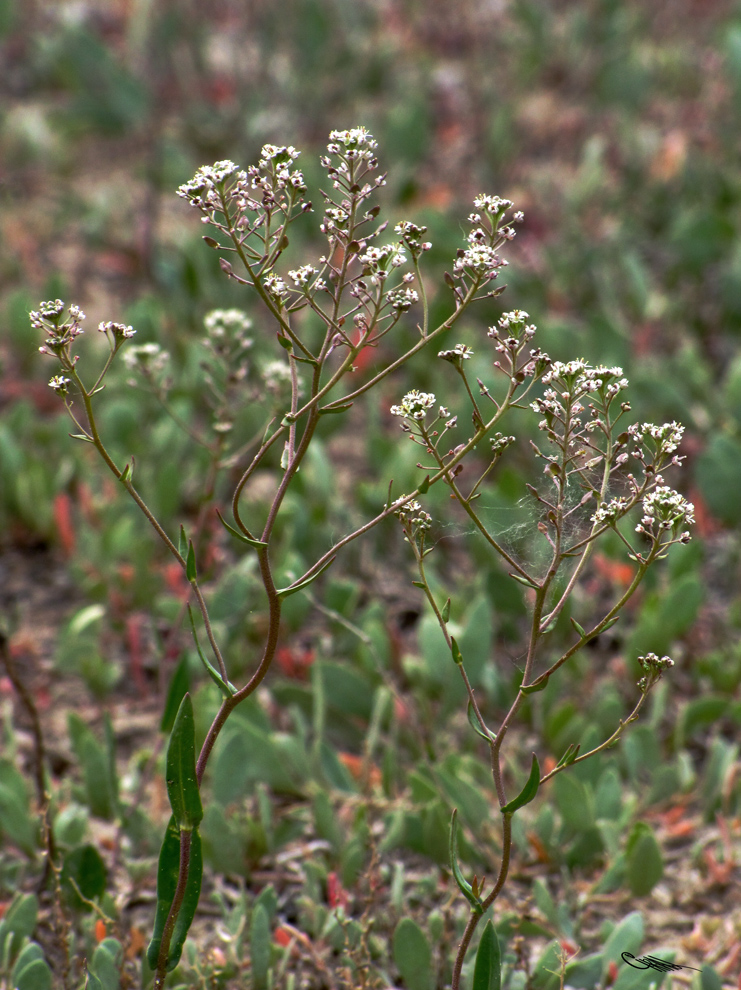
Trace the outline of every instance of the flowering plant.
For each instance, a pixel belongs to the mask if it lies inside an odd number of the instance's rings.
[[[462,964],[477,922],[502,889],[509,867],[512,817],[550,777],[611,744],[638,714],[648,692],[671,661],[648,654],[635,710],[604,743],[584,755],[571,747],[554,770],[541,776],[536,755],[526,787],[516,798],[507,798],[500,755],[507,732],[527,695],[540,689],[571,656],[613,623],[649,568],[674,542],[685,542],[693,507],[665,485],[660,472],[677,458],[681,426],[644,424],[615,435],[617,423],[630,409],[619,397],[627,384],[619,368],[590,367],[584,361],[554,362],[532,343],[536,330],[522,310],[506,313],[488,333],[495,352],[494,372],[503,377],[503,391],[467,375],[473,349],[463,343],[438,352],[460,379],[474,431],[448,449],[459,419],[431,393],[412,389],[390,409],[412,441],[425,450],[425,476],[413,492],[388,500],[372,518],[342,538],[284,587],[277,586],[274,565],[275,524],[323,416],[346,413],[361,397],[455,325],[474,302],[498,296],[504,289],[493,284],[507,263],[499,254],[522,219],[509,200],[487,195],[476,197],[466,240],[445,277],[451,296],[446,318],[432,328],[421,262],[427,249],[426,228],[405,220],[394,227],[396,241],[380,242],[386,223],[376,223],[380,208],[368,203],[386,181],[377,171],[376,142],[364,127],[331,132],[327,155],[321,159],[332,189],[321,193],[326,251],[315,262],[282,271],[291,225],[312,208],[294,147],[265,145],[257,165],[244,170],[227,160],[202,168],[177,193],[196,209],[211,232],[203,240],[221,255],[220,266],[228,278],[255,291],[274,326],[281,357],[263,367],[259,384],[250,383],[251,320],[239,310],[218,310],[206,316],[207,384],[215,438],[204,442],[213,456],[206,494],[213,495],[215,472],[237,464],[241,471],[232,496],[233,524],[220,519],[247,554],[255,554],[269,614],[264,642],[245,684],[232,684],[199,577],[194,536],[168,534],[135,486],[133,461],[121,465],[109,454],[95,414],[107,373],[122,346],[126,368],[166,403],[170,382],[169,357],[157,344],[129,345],[135,329],[116,323],[100,323],[110,354],[91,381],[82,376],[74,350],[85,315],[55,299],[31,314],[32,324],[47,335],[41,350],[61,365],[49,384],[63,401],[79,432],[73,436],[94,446],[109,469],[131,496],[185,575],[210,647],[210,659],[200,646],[194,615],[190,616],[199,658],[221,693],[221,704],[196,757],[193,706],[185,693],[171,733],[166,778],[172,813],[160,852],[154,933],[146,954],[159,989],[178,961],[200,897],[202,861],[199,827],[202,819],[201,784],[216,740],[235,708],[257,690],[277,655],[284,599],[307,587],[332,564],[340,550],[390,516],[397,515],[417,561],[421,585],[466,686],[473,726],[488,746],[502,816],[503,856],[498,878],[486,898],[477,879],[469,884],[458,866],[456,817],[451,826],[451,869],[472,910],[453,968],[453,988],[459,987]],[[465,659],[449,629],[450,601],[437,603],[424,570],[432,518],[419,501],[438,481],[448,486],[457,506],[532,595],[528,654],[517,698],[495,732],[486,724],[466,673]],[[545,466],[546,483],[542,490],[531,489],[540,517],[537,527],[550,552],[545,569],[518,560],[488,529],[475,506],[487,477],[516,439],[494,429],[511,409],[529,409],[537,414],[545,445],[532,447]],[[557,659],[548,655],[547,636],[584,570],[594,543],[607,531],[618,535],[635,567],[635,576],[621,598],[586,629],[572,619],[577,640]],[[359,384],[346,382],[362,349],[377,346],[411,311],[418,315],[416,341]],[[265,427],[253,438],[234,436],[235,406],[249,390],[266,408]],[[267,509],[249,502],[247,481],[278,451],[281,468]],[[644,512],[632,543],[621,522],[638,507]],[[463,459],[477,465],[475,481],[463,486]],[[493,930],[480,943],[489,952]],[[310,333],[304,314],[314,315]],[[566,570],[565,585],[555,578]]]

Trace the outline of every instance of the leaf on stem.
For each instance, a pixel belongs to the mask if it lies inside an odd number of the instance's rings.
[[[540,677],[535,681],[528,685],[521,685],[520,690],[523,694],[528,695],[540,692],[545,689],[548,683],[550,675],[548,674]]]
[[[485,926],[480,940],[475,962],[472,990],[501,990],[501,953],[497,935],[490,919]]]
[[[194,828],[191,833],[190,858],[184,897],[177,918],[168,955],[167,966],[168,972],[174,969],[180,960],[184,943],[193,921],[200,897],[203,869],[202,846],[201,839],[198,829]]]
[[[582,639],[586,638],[587,634],[583,627],[571,616],[570,621],[573,627],[578,634]]]
[[[449,844],[449,852],[451,867],[455,880],[461,892],[470,903],[475,913],[482,914],[484,909],[480,898],[474,892],[471,884],[466,881],[462,874],[458,863],[457,840],[457,831],[458,827],[457,818],[457,809],[454,808],[451,821]]]
[[[186,564],[186,577],[189,582],[195,582],[197,577],[195,552],[192,541],[191,539],[188,544],[188,550]]]
[[[442,621],[447,624],[449,620],[450,614],[451,604],[451,600],[452,599],[448,598],[441,612]]]
[[[180,829],[190,830],[198,826],[204,815],[196,776],[195,753],[195,738],[193,708],[189,693],[185,693],[174,722],[167,753],[166,770],[166,778],[168,794],[174,817]]]
[[[429,489],[430,485],[430,478],[429,473],[418,487],[417,492],[422,495],[426,494]]]
[[[153,934],[147,950],[147,960],[151,969],[156,970],[163,932],[176,890],[180,858],[180,833],[173,815],[169,821],[159,855],[157,878],[157,904]]]
[[[452,657],[455,663],[460,666],[463,662],[463,658],[455,637],[451,637],[451,647]]]
[[[539,788],[540,778],[540,771],[537,756],[533,754],[531,769],[528,780],[519,795],[503,807],[501,809],[502,814],[510,815],[532,801],[535,797]]]
[[[292,595],[306,587],[315,581],[319,576],[325,570],[334,562],[336,555],[334,555],[325,562],[325,563],[315,574],[301,582],[283,589],[276,589],[277,595],[282,598]]]
[[[178,551],[181,557],[185,560],[188,552],[188,540],[183,526],[181,523],[179,538]]]
[[[208,674],[217,685],[225,696],[230,696],[236,693],[237,689],[231,682],[225,682],[218,671],[208,660],[203,653],[199,643],[191,606],[188,604],[188,611],[195,644],[201,661]]]
[[[539,586],[534,582],[529,579],[517,574],[513,572],[509,572],[509,576],[518,582],[525,586],[535,590],[540,590]]]
[[[557,763],[557,768],[566,767],[573,763],[576,759],[580,750],[580,744],[570,743],[566,751]]]
[[[283,348],[288,351],[292,350],[293,345],[292,341],[287,337],[283,336],[280,332],[276,332],[276,336],[279,344]]]
[[[469,723],[476,733],[488,742],[494,742],[497,736],[492,732],[484,731],[481,726],[476,715],[472,704],[469,699],[467,710],[467,715]]]
[[[337,406],[329,406],[321,407],[318,411],[320,415],[325,414],[334,414],[343,412],[351,408],[353,404],[351,401]]]
[[[267,547],[268,543],[248,537],[227,523],[219,511],[216,509],[216,513],[220,521],[227,531],[236,538],[249,545],[256,547]]]

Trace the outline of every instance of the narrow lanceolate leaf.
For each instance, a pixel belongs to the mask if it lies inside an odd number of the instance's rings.
[[[164,928],[174,897],[178,879],[180,856],[180,832],[173,816],[169,821],[159,856],[157,879],[157,903],[153,935],[147,950],[147,960],[151,969],[156,970]]]
[[[570,621],[573,627],[578,634],[582,639],[586,637],[586,632],[582,626],[572,617],[571,617]]]
[[[306,587],[315,581],[323,571],[327,569],[334,561],[336,555],[333,555],[315,574],[301,582],[283,589],[277,589],[276,594],[282,598],[292,595]]]
[[[454,637],[451,637],[451,647],[452,657],[454,661],[457,665],[461,665],[463,662],[463,658],[459,647]]]
[[[179,537],[178,552],[183,559],[186,559],[188,551],[188,540],[183,525],[181,525],[180,530]]]
[[[219,511],[217,509],[216,513],[219,519],[222,524],[232,536],[249,545],[256,547],[266,547],[268,544],[262,541],[250,538],[233,527],[226,522]]]
[[[180,959],[185,940],[193,921],[200,897],[203,869],[202,846],[201,839],[198,829],[194,828],[191,833],[190,842],[190,859],[184,897],[177,917],[168,955],[167,970],[171,971],[176,967]]]
[[[180,829],[191,829],[198,826],[203,816],[200,794],[196,778],[194,720],[192,702],[190,696],[187,692],[183,698],[175,720],[169,743],[167,755],[166,774],[168,794],[174,817]]]
[[[564,767],[569,765],[575,761],[578,755],[580,748],[580,744],[570,743],[566,751],[557,763],[557,767]]]
[[[474,710],[473,706],[469,700],[467,708],[467,715],[469,723],[476,733],[488,742],[493,742],[496,738],[496,734],[490,731],[484,732]]]
[[[454,809],[451,821],[449,845],[449,852],[452,871],[456,882],[460,890],[469,902],[476,913],[482,914],[484,909],[481,900],[474,892],[471,884],[466,881],[462,874],[458,863],[457,840],[457,809]]]
[[[510,571],[509,576],[523,585],[532,589],[536,590],[540,590],[538,585],[534,582],[520,575]]]
[[[448,623],[450,616],[451,604],[451,600],[452,599],[448,598],[441,612],[441,616],[444,623]]]
[[[501,990],[501,956],[499,942],[491,920],[486,923],[483,931],[477,952],[474,971],[472,990]]]
[[[188,612],[194,639],[198,654],[201,661],[208,674],[217,685],[225,696],[229,696],[235,694],[237,690],[235,686],[230,682],[225,682],[216,668],[208,660],[201,649],[197,634],[191,606],[188,604]]]
[[[426,494],[429,489],[430,485],[430,478],[429,473],[418,487],[418,494]]]
[[[548,683],[550,675],[544,675],[529,685],[521,686],[520,689],[523,694],[527,695],[539,692],[545,689]]]
[[[528,780],[520,794],[501,809],[503,814],[512,814],[533,800],[537,793],[540,781],[540,772],[537,756],[533,754],[531,770]]]
[[[195,552],[192,541],[189,541],[186,565],[186,576],[188,581],[191,582],[195,581],[197,576],[196,569],[196,563]]]

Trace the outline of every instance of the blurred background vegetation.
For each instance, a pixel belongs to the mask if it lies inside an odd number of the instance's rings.
[[[474,194],[484,191],[512,198],[526,218],[508,252],[507,293],[468,319],[461,332],[488,377],[482,332],[504,309],[525,308],[540,330],[539,344],[554,358],[620,364],[630,380],[634,418],[685,423],[685,470],[675,482],[697,506],[697,535],[645,589],[624,632],[600,648],[610,660],[607,681],[591,677],[588,659],[531,705],[528,726],[557,759],[571,740],[600,738],[624,711],[632,680],[624,678],[639,651],[672,652],[678,665],[650,717],[620,753],[563,782],[560,812],[543,812],[520,850],[560,869],[617,862],[612,881],[644,894],[619,831],[639,813],[620,788],[637,795],[638,811],[694,790],[701,774],[701,819],[741,811],[737,741],[741,717],[741,494],[741,4],[716,0],[285,0],[0,0],[0,550],[51,549],[73,578],[47,678],[75,675],[99,701],[166,691],[180,659],[198,669],[187,635],[167,639],[179,616],[183,587],[134,511],[94,465],[90,451],[68,439],[69,425],[46,381],[55,371],[29,327],[28,313],[42,299],[59,297],[84,307],[89,329],[110,318],[135,325],[138,342],[158,342],[173,354],[176,412],[192,426],[203,417],[202,318],[214,307],[241,306],[254,320],[255,362],[271,357],[265,316],[241,288],[225,280],[193,214],[173,193],[199,166],[226,157],[246,167],[265,142],[296,145],[311,190],[322,184],[318,161],[330,129],[367,125],[390,177],[383,194],[385,217],[427,224],[434,314],[447,314],[442,273],[451,265]],[[244,714],[214,763],[215,803],[204,826],[209,862],[222,871],[238,860],[243,876],[300,830],[302,811],[275,837],[265,825],[275,793],[308,800],[309,816],[348,886],[356,881],[368,842],[365,819],[339,825],[326,794],[354,790],[352,754],[372,755],[380,725],[389,738],[380,786],[389,800],[407,786],[408,759],[439,766],[414,770],[411,804],[386,824],[398,846],[444,863],[449,808],[457,803],[474,835],[463,855],[479,864],[492,837],[478,795],[490,785],[465,753],[439,768],[460,727],[445,722],[461,701],[453,669],[408,582],[401,549],[399,578],[387,573],[371,552],[351,551],[321,589],[320,613],[300,594],[286,602],[286,640],[270,697],[292,720],[268,747],[275,725],[257,704]],[[431,388],[447,403],[445,376],[430,354],[385,386],[364,413],[361,461],[330,425],[288,500],[278,559],[286,572],[310,562],[362,512],[377,511],[389,477],[410,491],[415,460],[387,415],[388,406],[410,387]],[[491,666],[493,652],[517,658],[524,603],[496,564],[468,545],[463,527],[453,525],[437,554],[440,586],[451,596],[475,682],[495,712],[511,698],[518,674],[514,659]],[[205,461],[151,397],[129,388],[122,372],[101,406],[103,433],[118,457],[136,456],[140,489],[171,531],[197,516]],[[241,560],[207,524],[213,617],[238,676],[248,666],[243,643],[258,643],[264,630],[259,581],[250,560]],[[525,444],[494,481],[487,499],[517,545],[528,458]],[[124,816],[115,796],[103,807],[82,784],[65,798],[99,819],[117,817],[151,856],[157,844],[132,809]],[[625,578],[609,547],[596,559],[587,601],[613,592]],[[296,258],[322,250],[315,213],[293,237]],[[3,604],[13,629],[34,624],[27,603],[6,592]],[[264,766],[239,776],[250,731],[268,755]],[[567,811],[592,788],[599,806],[586,824]],[[247,832],[228,812],[239,800],[259,805]],[[98,752],[76,722],[68,728],[75,754]],[[396,722],[373,708],[381,688],[395,694]],[[574,931],[545,898],[539,904],[554,932]],[[0,878],[7,892],[23,872],[11,855]],[[346,463],[351,481],[332,486],[330,464]],[[60,846],[78,850],[82,834],[60,828]],[[309,766],[299,753],[313,730],[316,761]],[[201,731],[215,699],[203,688]],[[574,688],[600,701],[586,712]],[[32,849],[22,830],[8,839]],[[214,496],[223,508],[229,478]],[[385,554],[395,529],[380,534]],[[307,778],[330,790],[312,793]],[[18,656],[30,646],[16,634]]]

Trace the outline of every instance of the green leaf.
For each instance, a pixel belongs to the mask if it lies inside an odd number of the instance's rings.
[[[701,990],[722,990],[722,981],[716,970],[712,966],[706,965],[701,968],[700,980]]]
[[[352,407],[353,403],[351,402],[339,405],[322,407],[318,410],[320,415],[333,414],[344,412]]]
[[[660,847],[651,827],[646,822],[637,822],[631,831],[626,844],[626,877],[629,888],[634,896],[647,896],[663,875],[663,859]]]
[[[181,525],[180,528],[179,541],[178,550],[181,557],[185,560],[187,555],[188,549],[188,541],[183,525]]]
[[[535,590],[540,590],[538,585],[533,581],[530,580],[521,575],[517,574],[513,572],[509,572],[509,576],[521,584],[527,587],[531,588]]]
[[[86,966],[86,979],[85,990],[106,990],[102,982],[94,972],[92,972]]]
[[[448,623],[450,616],[451,604],[451,600],[452,599],[448,598],[441,612],[441,616],[444,623]]]
[[[550,675],[545,675],[540,677],[535,681],[528,685],[520,687],[521,692],[526,695],[537,693],[543,690],[547,687]]]
[[[36,958],[23,968],[18,974],[14,983],[14,990],[52,990],[52,972],[47,963],[42,958]]]
[[[88,902],[98,899],[104,894],[107,883],[107,869],[97,849],[90,843],[71,850],[64,858],[60,878],[65,899],[78,910],[86,911],[91,909],[81,898],[81,894]]]
[[[496,737],[495,733],[489,732],[488,734],[483,731],[473,708],[471,701],[469,700],[467,707],[467,715],[469,723],[476,733],[488,742],[494,741]]]
[[[86,800],[92,814],[103,819],[110,820],[114,817],[116,804],[114,780],[111,773],[111,762],[109,748],[104,747],[79,715],[75,712],[68,712],[67,723],[72,746],[81,768],[85,785]]]
[[[230,534],[242,542],[255,547],[266,547],[269,545],[262,541],[250,538],[238,530],[227,523],[222,516],[220,512],[216,509],[216,513],[221,523]]]
[[[193,921],[200,897],[203,870],[202,843],[198,829],[194,828],[190,834],[190,852],[189,867],[184,896],[175,925],[168,955],[167,970],[171,971],[176,967],[180,959],[186,938]],[[181,844],[185,837],[181,832],[180,840]]]
[[[484,928],[478,947],[475,963],[472,990],[501,990],[501,956],[499,942],[491,920],[488,920]]]
[[[123,954],[121,943],[116,938],[106,938],[96,946],[89,968],[89,973],[99,980],[102,990],[120,990],[121,961]]]
[[[451,637],[451,645],[452,657],[454,661],[457,665],[461,665],[463,662],[463,658],[455,637]]]
[[[579,753],[580,748],[580,744],[570,743],[566,751],[557,763],[557,767],[567,766],[573,763],[576,759]]]
[[[313,583],[320,575],[325,570],[334,562],[336,555],[332,555],[325,563],[315,574],[296,585],[293,585],[283,589],[278,589],[276,593],[279,597],[284,598],[294,594]]]
[[[198,654],[201,661],[208,674],[217,685],[225,696],[230,696],[236,693],[236,687],[230,682],[225,682],[218,671],[208,660],[203,653],[199,643],[191,606],[188,603],[188,612],[194,639]]]
[[[11,903],[0,925],[0,952],[7,953],[6,958],[12,959],[19,950],[23,942],[31,936],[36,926],[39,903],[36,894],[18,894]],[[12,935],[9,944],[7,938],[8,934]]]
[[[281,347],[288,351],[292,349],[293,345],[291,340],[287,337],[283,336],[280,332],[276,332],[276,336],[279,343]]]
[[[191,829],[198,826],[203,816],[200,793],[196,777],[195,754],[195,735],[193,709],[190,695],[186,693],[178,710],[171,735],[167,753],[166,776],[168,795],[175,819],[180,829]]]
[[[184,696],[189,690],[189,679],[187,659],[184,655],[174,670],[171,678],[166,701],[160,725],[160,731],[166,734],[172,730],[177,712]]]
[[[427,493],[429,489],[430,485],[430,478],[429,473],[425,478],[420,484],[417,489],[419,495],[423,495]]]
[[[533,754],[531,769],[528,780],[519,795],[501,809],[502,814],[512,814],[533,800],[537,793],[540,781],[540,772],[537,756]]]
[[[180,853],[180,833],[173,815],[168,822],[159,856],[157,879],[157,903],[153,935],[147,950],[147,960],[151,969],[156,969],[164,928],[176,890],[179,871]]]
[[[397,924],[393,937],[393,958],[408,990],[431,990],[432,978],[432,952],[422,929],[411,918],[404,918]]]
[[[633,911],[620,921],[609,935],[603,947],[602,953],[603,957],[603,967],[602,974],[603,980],[609,969],[610,961],[622,965],[621,954],[624,950],[638,956],[644,937],[644,925],[641,912]]]
[[[575,630],[581,639],[586,637],[586,632],[582,626],[571,616],[570,621]]]
[[[250,927],[251,990],[268,990],[268,974],[270,959],[270,931],[268,914],[263,904],[259,904],[253,909]]]
[[[473,892],[471,884],[466,881],[461,872],[458,863],[457,838],[457,831],[458,827],[457,818],[457,809],[454,809],[452,816],[450,828],[449,847],[449,855],[451,868],[456,882],[459,888],[471,905],[475,912],[479,914],[483,913],[483,905],[479,896]]]
[[[197,578],[195,551],[191,539],[188,544],[188,550],[186,564],[186,577],[189,582],[194,582]]]
[[[31,858],[34,854],[38,845],[38,824],[30,812],[28,798],[24,787],[22,796],[11,786],[4,781],[0,779],[0,835],[18,847]]]

